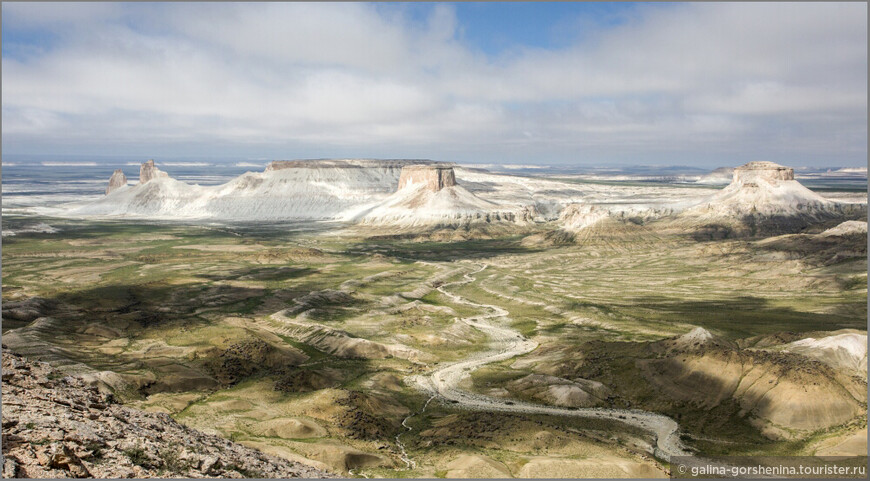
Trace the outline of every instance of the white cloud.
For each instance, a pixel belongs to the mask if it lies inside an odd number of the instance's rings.
[[[97,149],[105,145],[184,144],[210,154],[232,145],[291,158],[297,150],[328,156],[357,149],[358,155],[501,159],[551,162],[633,156],[639,163],[655,153],[681,159],[716,159],[720,151],[734,157],[786,160],[800,156],[853,162],[867,155],[867,49],[866,4],[693,4],[640,6],[621,26],[586,28],[577,44],[561,49],[516,49],[497,57],[487,57],[462,42],[457,18],[449,5],[435,5],[426,21],[415,20],[398,9],[381,9],[366,4],[276,3],[254,4],[3,4],[3,29],[46,29],[60,39],[49,46],[3,57],[3,139],[10,151],[58,148]]]

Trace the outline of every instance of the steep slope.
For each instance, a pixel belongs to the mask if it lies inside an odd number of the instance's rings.
[[[623,222],[630,222],[641,224],[665,216],[673,214],[673,210],[666,207],[654,207],[646,205],[596,205],[571,203],[565,206],[559,215],[558,222],[562,230],[573,234],[596,225],[607,219],[611,219]]]
[[[734,169],[733,180],[726,188],[703,201],[697,206],[687,210],[685,214],[712,217],[771,216],[804,214],[833,209],[834,203],[813,192],[794,180],[794,170],[771,162],[751,162]]]
[[[120,189],[93,203],[73,209],[71,213],[75,215],[109,215],[160,218],[215,219],[251,221],[308,219],[330,219],[339,217],[342,212],[366,203],[385,198],[395,190],[401,169],[404,165],[419,163],[424,161],[386,161],[349,159],[316,161],[275,161],[263,172],[248,172],[223,185],[211,186],[190,185],[171,178],[154,166],[152,160],[143,164],[138,185],[125,189]]]
[[[842,424],[862,414],[866,397],[859,394],[867,388],[850,378],[812,363],[803,362],[796,358],[765,356],[754,353],[715,349],[708,349],[663,359],[652,359],[639,362],[638,367],[663,395],[674,400],[689,402],[703,409],[709,409],[734,401],[739,405],[743,414],[764,433],[772,437],[787,437],[804,435],[812,431]]]
[[[157,477],[180,478],[209,477],[283,478],[298,477],[320,478],[334,475],[297,463],[266,455],[253,449],[182,426],[165,414],[144,412],[116,404],[110,395],[104,395],[78,378],[64,377],[43,363],[33,362],[12,353],[3,345],[2,361],[3,373],[2,396],[4,477],[35,478],[94,477],[98,478]]]
[[[707,410],[735,401],[740,408],[739,417],[748,416],[749,421],[769,437],[800,437],[812,431],[842,424],[860,415],[866,402],[866,383],[852,377],[856,347],[862,336],[855,330],[845,342],[839,337],[819,344],[815,339],[804,339],[777,351],[768,350],[740,349],[730,342],[718,338],[703,328],[697,328],[672,340],[659,341],[657,347],[666,349],[664,355],[637,362],[641,372],[662,393],[669,398],[690,403]],[[844,343],[849,347],[849,369],[833,362],[823,364],[816,361],[818,352],[828,359],[840,359],[839,353],[821,352],[826,349],[834,350]],[[866,344],[866,332],[863,339]]]
[[[149,179],[145,184],[141,181],[136,185],[118,189],[110,192],[104,197],[92,203],[72,209],[71,214],[76,215],[94,215],[98,216],[111,215],[116,216],[153,217],[157,218],[166,217],[196,217],[195,212],[196,204],[200,202],[204,193],[204,188],[194,185],[190,185],[166,176],[162,176],[158,178]]]
[[[850,329],[828,333],[823,333],[818,337],[809,337],[783,345],[779,348],[784,351],[800,354],[818,360],[835,368],[850,371],[854,371],[866,379],[867,375],[867,333]]]
[[[111,176],[106,189],[105,193],[108,194],[122,187],[127,186],[127,179],[125,175],[121,169],[116,169]]]
[[[616,405],[658,412],[678,419],[684,433],[722,439],[731,436],[730,442],[740,439],[802,439],[821,429],[833,428],[852,422],[859,422],[866,415],[867,387],[865,375],[857,375],[854,365],[866,362],[866,353],[858,348],[867,331],[820,332],[811,339],[801,341],[802,336],[779,332],[780,339],[775,339],[761,347],[757,339],[728,339],[699,326],[682,335],[655,341],[590,341],[579,346],[567,345],[557,351],[538,350],[527,359],[540,372],[566,379],[596,381],[611,389],[610,401]]]
[[[856,221],[847,221],[817,234],[789,234],[771,237],[755,242],[754,245],[766,251],[772,251],[785,258],[800,259],[804,263],[810,265],[828,265],[841,264],[848,261],[857,261],[862,263],[866,266],[867,244],[866,222]]]
[[[144,184],[154,179],[170,177],[167,173],[160,170],[155,164],[153,159],[149,159],[140,166],[140,170],[139,183]]]
[[[560,214],[559,222],[563,230],[570,232],[575,232],[591,226],[608,217],[609,213],[607,210],[593,206],[576,204],[573,203],[566,206]]]
[[[454,172],[452,166],[437,165],[403,167],[400,177],[398,190],[386,199],[353,214],[350,219],[360,221],[365,224],[386,224],[402,226],[437,225],[462,225],[472,223],[484,223],[504,221],[513,222],[527,221],[531,219],[531,211],[518,206],[505,206],[480,198],[456,183]]]
[[[828,221],[862,215],[867,208],[861,205],[844,204],[827,199],[805,187],[795,180],[793,169],[770,162],[751,162],[734,169],[733,180],[728,186],[693,206],[688,207],[677,216],[677,224],[680,228],[701,227],[701,237],[708,236],[714,238],[742,235],[766,235],[799,232],[811,226]]]

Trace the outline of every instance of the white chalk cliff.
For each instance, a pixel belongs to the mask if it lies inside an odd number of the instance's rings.
[[[452,166],[422,167],[432,162],[409,160],[376,160],[349,159],[345,160],[274,161],[262,172],[248,172],[222,185],[212,186],[191,185],[172,178],[157,168],[151,159],[141,166],[139,183],[133,187],[110,191],[107,196],[89,204],[75,207],[71,213],[75,215],[124,216],[159,218],[206,219],[264,221],[329,219],[334,220],[359,220],[378,206],[383,207],[378,212],[401,217],[410,212],[424,220],[454,215],[501,215],[497,205],[479,198],[456,184]],[[430,180],[423,180],[434,173],[435,177]]]
[[[480,198],[457,183],[453,166],[441,164],[430,165],[412,165],[404,166],[400,175],[397,191],[382,201],[364,208],[350,218],[368,224],[386,224],[406,226],[429,225],[456,225],[472,223],[480,223],[529,221],[532,214],[531,208],[524,209],[516,206],[505,206]]]
[[[562,229],[569,232],[575,232],[589,227],[609,217],[609,210],[591,205],[584,205],[573,203],[566,206],[560,214],[559,221]]]
[[[683,213],[690,216],[739,218],[745,216],[787,216],[799,214],[811,214],[832,209],[836,203],[826,199],[805,187],[795,180],[793,169],[770,162],[748,162],[734,169],[732,182],[726,187]]]
[[[126,185],[122,171],[114,173],[104,197],[95,201],[63,205],[46,210],[52,215],[93,216],[117,216],[159,219],[213,220],[231,222],[258,222],[304,220],[331,220],[380,225],[465,225],[473,223],[548,221],[559,220],[565,230],[575,231],[589,227],[608,217],[647,221],[681,212],[682,218],[691,223],[715,223],[723,218],[742,219],[748,216],[811,214],[840,211],[844,205],[823,198],[795,182],[792,169],[765,162],[754,162],[735,169],[731,185],[715,193],[705,189],[688,189],[675,187],[599,184],[573,184],[546,178],[499,174],[421,160],[333,159],[328,160],[274,161],[262,172],[247,172],[221,185],[201,186],[178,181],[159,169],[152,159],[141,165],[138,185]]]

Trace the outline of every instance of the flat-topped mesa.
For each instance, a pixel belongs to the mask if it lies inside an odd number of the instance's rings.
[[[733,182],[739,182],[745,184],[754,184],[758,180],[763,180],[769,183],[775,183],[778,181],[794,181],[794,169],[771,162],[765,161],[754,161],[743,165],[734,169],[733,178]]]
[[[701,226],[699,231],[702,236],[719,234],[709,230],[711,225],[728,225],[728,236],[739,235],[760,236],[796,233],[821,222],[849,216],[860,212],[846,204],[827,199],[802,185],[794,178],[794,169],[769,162],[751,162],[735,168],[732,183],[696,205],[683,211],[679,216]]]
[[[270,172],[288,169],[298,169],[305,168],[309,169],[330,168],[350,169],[373,168],[400,168],[406,165],[414,165],[429,164],[433,161],[422,159],[302,159],[298,160],[276,160],[269,163],[264,172]]]
[[[447,165],[429,164],[431,165],[407,165],[402,168],[399,180],[398,189],[401,190],[409,186],[424,185],[426,189],[436,193],[446,187],[457,186],[453,166]]]
[[[154,165],[154,159],[150,159],[142,164],[141,165],[140,170],[139,183],[140,185],[150,181],[156,178],[167,178],[170,176],[165,172],[162,171]]]
[[[121,187],[127,185],[127,179],[125,175],[121,169],[116,169],[113,173],[109,180],[105,193],[107,195]]]

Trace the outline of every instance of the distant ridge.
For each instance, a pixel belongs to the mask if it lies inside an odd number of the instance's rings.
[[[321,168],[325,167],[340,168],[401,167],[407,165],[424,165],[435,164],[454,165],[423,159],[299,159],[297,160],[275,160],[269,163],[265,170],[266,172],[292,168]]]

